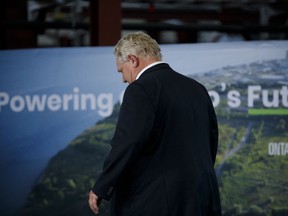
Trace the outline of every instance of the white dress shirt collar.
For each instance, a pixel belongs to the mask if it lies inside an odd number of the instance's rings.
[[[160,61],[156,61],[158,62],[155,62],[151,64],[150,64],[141,70],[137,76],[136,75],[136,80],[148,69],[158,64],[163,63],[165,62]]]

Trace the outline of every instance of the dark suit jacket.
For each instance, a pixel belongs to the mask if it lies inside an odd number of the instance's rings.
[[[217,179],[213,167],[215,160],[218,142],[218,132],[216,116],[209,96],[205,88],[197,82],[172,70],[168,64],[162,63],[148,69],[135,81],[128,86],[125,92],[115,133],[111,143],[112,148],[105,161],[103,171],[92,190],[95,194],[104,199],[109,200],[112,195],[112,215],[121,216],[205,216],[221,215],[221,211]]]

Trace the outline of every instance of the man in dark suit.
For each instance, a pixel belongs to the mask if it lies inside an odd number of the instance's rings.
[[[111,215],[117,216],[221,216],[221,208],[217,180],[214,170],[214,165],[218,143],[218,127],[213,105],[206,89],[196,81],[176,72],[167,64],[163,62],[160,48],[156,41],[146,34],[141,32],[129,34],[121,39],[115,47],[114,52],[117,62],[117,68],[123,77],[123,81],[129,83],[124,95],[117,124],[115,133],[111,142],[111,149],[104,163],[103,170],[89,194],[89,205],[95,214],[99,213],[101,199],[111,200]]]

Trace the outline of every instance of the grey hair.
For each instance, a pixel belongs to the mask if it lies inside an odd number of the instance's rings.
[[[147,34],[143,32],[134,32],[136,33],[131,33],[121,38],[116,45],[114,49],[114,54],[118,60],[122,63],[126,62],[128,57],[128,55],[135,55],[136,57],[149,58],[155,58],[159,60],[160,62],[162,59],[162,55],[160,47],[158,43],[152,38]]]

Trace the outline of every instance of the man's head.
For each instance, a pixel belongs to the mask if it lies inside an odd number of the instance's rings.
[[[133,55],[139,58],[152,58],[156,59],[161,62],[162,58],[161,50],[157,42],[144,32],[134,32],[136,33],[131,33],[121,38],[117,44],[114,49],[114,53],[116,57],[119,62],[123,63],[127,61],[129,55]]]
[[[157,42],[145,33],[141,32],[134,32],[136,33],[131,33],[125,36],[119,40],[114,49],[114,53],[116,57],[117,65],[117,70],[123,74],[123,81],[129,83],[133,82],[136,78],[137,74],[144,68],[148,65],[154,62],[162,60],[161,50]]]

